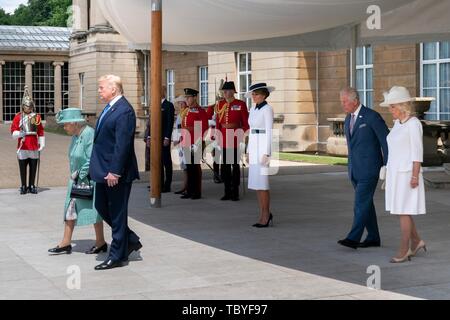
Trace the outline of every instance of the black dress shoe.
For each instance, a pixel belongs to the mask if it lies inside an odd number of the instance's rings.
[[[85,251],[85,254],[97,254],[101,252],[107,252],[107,243],[106,243],[100,247],[93,246],[90,250]]]
[[[231,197],[231,200],[234,201],[239,201],[240,199],[238,198],[240,197],[235,195]]]
[[[26,186],[21,186],[20,189],[20,194],[22,195],[27,194],[28,190]]]
[[[220,200],[224,201],[229,200],[233,199],[230,197],[232,196],[226,195],[224,195]]]
[[[184,188],[183,190],[180,190],[173,193],[175,194],[184,194],[185,192]]]
[[[368,241],[366,240],[362,242],[359,245],[359,247],[363,248],[372,247],[379,247],[381,246],[380,241]]]
[[[137,243],[131,244],[128,245],[128,257],[133,251],[137,251],[140,250],[143,246],[141,242],[139,240]]]
[[[194,200],[201,199],[201,195],[195,195],[191,196],[191,199]]]
[[[37,194],[38,192],[36,186],[32,185],[28,187],[28,192],[32,194]]]
[[[106,270],[118,267],[122,267],[126,264],[125,263],[121,261],[107,260],[100,264],[95,267],[95,270]]]
[[[337,243],[342,245],[353,249],[357,249],[359,246],[359,242],[354,241],[349,239],[342,239],[344,240],[339,240]]]
[[[58,246],[54,248],[49,249],[48,252],[52,254],[52,255],[65,254],[71,254],[72,250],[72,246],[70,245],[62,247],[60,247]]]
[[[187,193],[184,194],[179,198],[184,199],[190,199],[191,197],[191,195]]]

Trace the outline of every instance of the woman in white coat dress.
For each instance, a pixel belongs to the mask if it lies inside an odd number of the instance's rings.
[[[385,192],[386,204],[386,210],[392,214],[399,215],[402,236],[399,250],[396,256],[392,258],[391,262],[395,263],[407,261],[421,249],[426,250],[425,244],[418,234],[412,215],[426,214],[424,183],[421,166],[423,159],[423,132],[421,123],[417,118],[411,115],[411,98],[407,88],[395,86],[385,95],[385,101],[379,105],[388,107],[395,121],[394,126],[387,137],[389,154],[386,170],[386,188]]]
[[[270,210],[269,175],[269,168],[271,152],[273,117],[273,109],[265,100],[275,88],[266,86],[266,83],[259,83],[251,86],[246,94],[247,99],[251,97],[255,105],[250,109],[249,118],[249,133],[248,154],[249,169],[248,188],[256,190],[260,211],[259,221],[252,226],[259,228],[268,227],[273,220]]]

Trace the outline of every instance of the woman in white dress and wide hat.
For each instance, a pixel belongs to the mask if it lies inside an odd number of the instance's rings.
[[[250,127],[249,132],[248,155],[249,169],[248,188],[256,190],[260,211],[259,221],[252,226],[259,228],[268,227],[273,220],[270,210],[269,175],[269,168],[272,145],[273,109],[267,102],[266,99],[275,88],[266,85],[266,83],[258,83],[251,86],[245,96],[252,99],[255,104],[250,110],[248,122]]]
[[[425,244],[418,234],[412,215],[426,214],[424,183],[421,166],[423,159],[423,131],[421,122],[412,115],[411,106],[412,99],[406,87],[394,86],[384,96],[385,101],[379,106],[388,107],[395,121],[394,125],[387,138],[389,154],[386,169],[386,188],[385,192],[386,202],[386,210],[400,217],[401,237],[400,247],[396,256],[392,258],[391,262],[395,263],[407,261],[421,249],[426,250]]]

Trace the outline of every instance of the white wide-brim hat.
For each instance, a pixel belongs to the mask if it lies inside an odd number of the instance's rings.
[[[184,95],[179,95],[174,101],[175,103],[182,102],[186,102],[186,99]]]
[[[245,93],[245,97],[247,98],[251,98],[251,96],[252,92],[258,89],[262,89],[264,88],[268,90],[269,92],[269,93],[275,90],[275,87],[271,86],[267,86],[267,84],[265,83],[256,83],[258,84],[251,85],[248,90],[249,91]]]
[[[390,92],[385,92],[383,93],[384,97],[384,101],[379,105],[382,107],[388,107],[393,104],[403,103],[412,101],[413,99],[410,95],[409,91],[404,87],[400,86],[394,86],[388,91]]]

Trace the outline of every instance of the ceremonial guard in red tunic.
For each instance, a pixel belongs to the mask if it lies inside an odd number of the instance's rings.
[[[201,162],[203,154],[203,136],[208,128],[208,117],[206,111],[198,105],[197,100],[198,91],[190,88],[186,88],[184,89],[186,101],[189,109],[182,119],[182,130],[181,145],[183,148],[186,162],[188,179],[187,193],[180,198],[201,199],[201,179],[202,175],[201,166]]]
[[[239,163],[241,155],[245,150],[245,139],[249,128],[248,121],[249,113],[245,102],[234,98],[236,92],[234,82],[230,81],[224,83],[222,88],[224,99],[218,102],[215,107],[216,121],[216,127],[220,134],[218,140],[219,149],[222,152],[221,161],[222,178],[224,182],[225,193],[221,200],[228,200],[239,201],[240,169]]]
[[[16,114],[11,125],[10,130],[13,138],[18,140],[17,147],[17,153],[19,165],[21,182],[20,194],[24,194],[28,193],[37,194],[37,188],[35,183],[36,177],[36,173],[38,169],[40,154],[45,145],[44,129],[42,124],[42,120],[40,115],[34,112],[35,105],[29,94],[27,86],[25,86],[24,95],[22,101],[22,111]],[[29,167],[29,172],[28,187],[27,185],[27,167]]]

